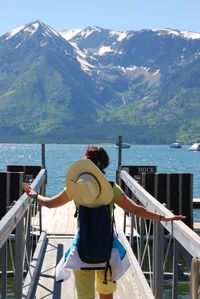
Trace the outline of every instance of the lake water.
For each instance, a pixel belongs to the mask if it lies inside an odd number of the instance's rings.
[[[176,172],[181,173],[194,173],[194,178],[193,193],[194,197],[200,198],[200,152],[189,152],[189,146],[184,146],[180,149],[171,149],[167,146],[159,145],[135,145],[128,149],[123,149],[122,154],[122,164],[127,165],[156,165],[158,173],[172,173]],[[65,185],[65,179],[66,171],[73,161],[81,158],[87,147],[87,145],[82,145],[53,144],[51,145],[46,145],[46,165],[48,174],[47,195],[51,196],[62,190]],[[6,165],[18,164],[19,165],[41,165],[41,145],[35,144],[0,144],[0,171],[6,171]],[[106,174],[109,180],[114,180],[118,162],[118,151],[113,144],[103,144],[109,155],[111,162]],[[188,293],[188,284],[179,285],[180,298],[189,298]],[[194,210],[194,221],[200,221],[200,214],[198,210]],[[170,293],[171,292],[166,285],[164,298],[171,298]],[[8,298],[13,298],[13,292],[9,291]]]
[[[180,149],[172,149],[165,145],[134,145],[129,149],[123,149],[122,154],[122,164],[127,165],[156,165],[158,173],[172,173],[176,172],[181,173],[193,173],[194,177],[193,190],[193,196],[200,198],[200,152],[193,152],[189,151],[189,146],[184,146]],[[65,176],[68,168],[72,162],[82,157],[87,147],[86,144],[75,145],[67,144],[50,144],[46,146],[46,165],[48,174],[47,195],[50,196],[54,195],[64,188],[65,184]],[[37,144],[0,144],[0,171],[6,171],[6,164],[33,165],[41,165],[41,145]],[[114,180],[118,162],[118,150],[116,149],[114,144],[103,144],[102,146],[106,149],[110,157],[111,162],[107,170],[106,176],[110,180]],[[200,221],[200,216],[197,209],[194,213],[194,219]]]

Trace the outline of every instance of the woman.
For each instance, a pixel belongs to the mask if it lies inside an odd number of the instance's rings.
[[[106,198],[108,201],[112,210],[114,202],[116,204],[126,211],[143,218],[152,220],[161,221],[183,220],[185,217],[181,215],[163,216],[152,212],[144,207],[138,205],[131,200],[116,183],[111,187],[104,181],[107,181],[103,175],[105,169],[109,164],[109,156],[103,147],[89,146],[86,151],[83,159],[87,159],[89,167],[90,167],[91,160],[95,166],[91,166],[91,174],[94,169],[93,180],[98,179],[103,182],[100,190],[97,183],[97,191],[94,192],[101,192],[104,187],[107,188],[106,193],[101,197],[102,203],[106,194],[110,194],[111,198],[111,201]],[[83,168],[77,175],[77,167],[81,169],[80,164],[86,164],[82,162],[78,161],[73,164],[68,171],[66,181],[66,188],[56,195],[50,198],[35,194],[35,192],[27,183],[23,183],[22,187],[27,194],[35,199],[39,203],[49,208],[55,208],[64,205],[73,199],[78,207],[82,200],[78,197],[82,191],[84,194],[84,199],[87,198],[87,194],[85,192],[84,180],[89,178],[85,178],[90,170],[85,171]],[[95,291],[94,283],[96,274],[96,288],[99,293],[100,299],[113,299],[113,293],[116,289],[116,283],[110,278],[107,284],[103,283],[103,276],[104,278],[103,270],[74,270],[75,282],[79,299],[93,299]],[[90,201],[90,195],[87,200]],[[96,199],[99,195],[98,196],[94,195]]]

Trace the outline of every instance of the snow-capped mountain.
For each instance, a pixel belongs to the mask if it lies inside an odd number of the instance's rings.
[[[106,29],[91,25],[84,29],[71,29],[58,32],[39,20],[29,24],[18,27],[0,37],[0,134],[5,142],[7,139],[21,136],[28,140],[27,127],[38,142],[43,138],[57,142],[87,142],[87,140],[106,141],[115,141],[117,135],[122,134],[127,140],[143,143],[164,143],[173,141],[177,138],[189,141],[190,136],[200,137],[199,117],[200,113],[199,99],[200,83],[200,34],[181,30],[168,29],[134,30],[122,32]]]

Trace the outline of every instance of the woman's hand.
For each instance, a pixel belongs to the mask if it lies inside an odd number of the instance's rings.
[[[161,214],[160,221],[165,221],[166,222],[176,220],[182,220],[186,219],[186,216],[180,215],[176,215],[162,216]]]
[[[30,186],[30,185],[24,182],[23,181],[22,186],[23,190],[27,193],[28,196],[33,197],[34,193],[35,195],[36,193]]]

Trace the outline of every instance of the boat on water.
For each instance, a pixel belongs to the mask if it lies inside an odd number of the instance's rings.
[[[122,148],[127,149],[129,149],[131,146],[131,144],[126,143],[122,142]],[[116,148],[118,148],[118,141],[116,144]]]
[[[181,148],[181,143],[177,142],[173,143],[168,147],[173,148]]]
[[[189,151],[200,151],[200,143],[194,143],[189,149]]]

